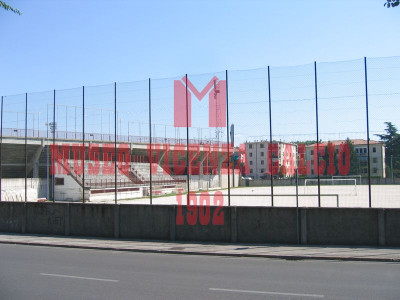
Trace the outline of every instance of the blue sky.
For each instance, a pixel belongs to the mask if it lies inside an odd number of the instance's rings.
[[[147,78],[172,78],[154,81],[154,110],[153,122],[170,126],[170,130],[162,125],[155,129],[158,135],[185,137],[184,132],[178,132],[172,125],[172,101],[173,81],[186,73],[195,74],[213,73],[224,80],[224,73],[214,73],[225,70],[243,70],[261,68],[271,65],[273,74],[282,74],[272,79],[274,103],[273,131],[276,139],[311,139],[315,134],[312,98],[314,94],[313,85],[312,61],[325,62],[356,60],[348,63],[321,64],[321,99],[333,96],[347,102],[321,103],[321,133],[336,133],[325,138],[364,137],[365,125],[364,112],[358,108],[364,104],[362,57],[384,57],[400,55],[400,8],[388,9],[383,6],[385,0],[351,0],[225,1],[216,0],[210,1],[116,1],[99,0],[77,1],[37,1],[7,0],[6,2],[22,11],[21,17],[0,9],[0,95],[8,95],[105,84],[143,80]],[[248,72],[233,72],[230,78],[231,102],[230,118],[237,126],[238,141],[267,138],[269,133],[266,77],[266,68]],[[391,112],[391,120],[397,119],[400,114],[398,102],[393,106],[398,90],[400,62],[396,59],[395,68],[390,71],[371,75],[371,88],[378,96],[371,96],[371,110],[381,116],[372,121],[372,131],[381,132],[386,115]],[[126,120],[145,123],[147,119],[147,83],[144,81],[120,86],[120,108],[121,132],[126,133],[128,129]],[[104,124],[100,131],[112,131],[107,111],[112,110],[113,85],[87,90],[87,104],[90,110],[87,125],[98,131],[99,120]],[[71,105],[68,112],[60,109],[59,116],[65,116],[64,125],[59,121],[59,129],[71,131],[75,121],[68,121],[74,113],[74,106],[80,106],[81,93],[79,89],[58,93],[59,105]],[[45,93],[31,99],[43,105],[32,109],[32,116],[41,112],[39,128],[44,128],[44,115],[52,98],[52,93]],[[194,126],[207,127],[207,102],[194,101]],[[193,82],[201,87],[212,77],[206,75],[191,77]],[[131,124],[130,131],[147,135],[147,127]],[[217,135],[215,132],[204,133],[194,129],[190,137]],[[141,108],[130,102],[133,94],[144,104]],[[23,105],[23,98],[19,97],[5,104]],[[10,127],[15,126],[17,115],[9,113]],[[383,88],[382,80],[393,80],[390,88]],[[378,60],[374,63],[391,67],[393,63]],[[380,102],[387,101],[385,110],[380,109]],[[296,105],[287,101],[300,98]],[[6,106],[9,112],[16,107]],[[94,112],[101,106],[101,114]],[[291,69],[284,66],[298,66]]]
[[[155,78],[169,77],[187,73],[193,74],[220,71],[227,69],[248,69],[266,66],[286,66],[303,64],[315,61],[331,61],[370,57],[393,56],[400,54],[400,19],[400,8],[388,9],[383,7],[384,0],[345,0],[229,1],[213,0],[160,1],[94,0],[81,1],[67,0],[48,1],[6,0],[9,4],[18,8],[24,13],[20,16],[0,10],[0,55],[2,59],[0,73],[0,94],[4,95],[81,86],[140,80],[150,77]]]

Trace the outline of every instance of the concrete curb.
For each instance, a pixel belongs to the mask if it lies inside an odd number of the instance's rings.
[[[81,249],[98,250],[119,251],[141,253],[152,253],[165,254],[186,255],[212,256],[233,257],[265,258],[271,259],[294,260],[318,260],[341,261],[354,261],[377,262],[400,262],[400,259],[392,258],[366,257],[352,257],[330,256],[306,255],[282,255],[262,254],[228,253],[208,252],[177,250],[167,250],[145,249],[137,249],[133,248],[129,249],[109,246],[95,246],[73,245],[62,245],[47,243],[30,242],[12,241],[0,241],[0,244],[26,245],[31,246],[41,246],[63,248],[70,248]]]

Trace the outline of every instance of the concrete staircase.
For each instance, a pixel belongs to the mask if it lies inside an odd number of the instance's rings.
[[[150,182],[150,164],[148,163],[141,163],[133,162],[135,163],[131,163],[131,172],[130,172],[135,179],[141,181],[142,183],[146,183]],[[152,181],[157,183],[158,182],[163,182],[174,181],[174,178],[170,175],[166,173],[165,172],[162,167],[158,164],[153,163],[153,168],[154,170],[154,165],[156,165],[156,172],[153,171],[151,175]]]

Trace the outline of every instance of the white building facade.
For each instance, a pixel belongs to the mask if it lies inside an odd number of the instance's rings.
[[[371,177],[375,177],[386,178],[385,152],[385,143],[378,141],[370,140],[369,144],[370,162]],[[360,139],[351,140],[355,150],[358,155],[360,163],[360,175],[364,177],[368,176],[368,144],[366,140]],[[311,170],[314,175],[314,158],[315,144],[306,146],[306,160],[311,160]],[[335,147],[336,152],[339,149],[340,145],[346,143],[346,140],[335,140],[328,143],[332,143]],[[328,142],[324,142],[319,145],[327,147]]]
[[[252,142],[245,142],[246,148],[247,160],[249,168],[249,173],[248,175],[256,179],[261,178],[269,177],[271,164],[268,155],[268,151],[270,143],[266,141],[256,141]],[[272,150],[275,146],[276,153],[274,150],[272,156],[272,163],[278,166],[280,170],[282,166],[285,165],[287,171],[291,168],[296,168],[297,166],[296,155],[297,157],[297,146],[294,144],[278,142],[275,142],[271,147]],[[286,178],[291,175],[285,175]]]

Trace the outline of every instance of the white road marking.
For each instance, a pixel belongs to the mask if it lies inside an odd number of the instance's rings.
[[[275,292],[262,291],[246,290],[227,289],[215,288],[209,288],[209,290],[216,291],[234,292],[239,293],[243,293],[262,294],[274,295],[289,296],[309,297],[321,298],[324,298],[324,295],[310,294],[291,293]]]
[[[68,278],[79,279],[92,280],[99,281],[114,282],[118,282],[118,280],[108,279],[95,278],[87,277],[74,276],[66,275],[56,274],[40,273],[40,275],[47,276],[59,277]]]

